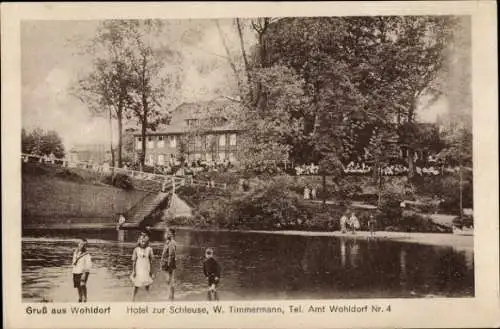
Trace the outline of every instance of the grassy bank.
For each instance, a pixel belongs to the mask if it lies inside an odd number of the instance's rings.
[[[23,225],[28,225],[48,223],[98,223],[111,222],[115,220],[116,213],[125,212],[145,196],[146,192],[134,190],[127,191],[104,184],[92,176],[86,177],[62,168],[54,168],[39,166],[35,164],[24,164],[22,178],[22,205]]]

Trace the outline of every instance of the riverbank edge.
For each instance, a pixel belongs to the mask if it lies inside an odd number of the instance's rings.
[[[368,231],[359,231],[355,234],[349,233],[342,233],[339,231],[309,231],[287,230],[274,231],[268,230],[219,229],[217,228],[200,228],[184,226],[173,226],[170,227],[180,230],[214,232],[227,232],[257,234],[292,235],[299,236],[322,237],[342,237],[351,239],[374,240],[383,240],[419,244],[446,247],[452,247],[456,249],[470,251],[474,251],[474,240],[473,236],[463,235],[456,235],[449,233],[429,233],[407,232],[398,232],[378,231],[372,236]],[[117,229],[116,223],[90,223],[88,224],[56,224],[34,225],[27,225],[23,226],[23,230],[40,230],[38,229],[63,230],[94,229]],[[153,231],[164,230],[164,227],[154,227]]]

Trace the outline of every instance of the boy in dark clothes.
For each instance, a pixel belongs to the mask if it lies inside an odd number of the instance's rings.
[[[213,257],[213,249],[208,248],[205,253],[205,260],[203,264],[203,271],[208,280],[208,284],[209,288],[208,293],[208,301],[214,300],[218,300],[218,295],[216,289],[217,284],[219,283],[220,277],[220,266],[217,261]]]

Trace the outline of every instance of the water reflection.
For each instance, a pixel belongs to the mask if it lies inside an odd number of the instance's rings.
[[[402,246],[400,253],[400,276],[399,281],[400,279],[400,284],[403,288],[406,287],[407,279],[406,259],[406,251],[404,246]]]
[[[179,230],[177,234],[178,248],[178,266],[176,296],[181,300],[205,300],[206,283],[202,271],[202,262],[205,248],[212,247],[222,267],[221,300],[359,298],[379,297],[474,296],[473,253],[466,251],[457,252],[451,248],[436,247],[387,241],[366,240],[349,237],[311,237],[221,232],[203,232]],[[131,267],[131,255],[138,233],[132,231],[121,234],[114,230],[92,230],[76,232],[69,231],[50,231],[24,232],[22,253],[23,269],[23,300],[28,301],[50,300],[60,302],[74,301],[76,293],[72,287],[70,258],[78,236],[85,236],[89,241],[89,248],[95,264],[89,280],[89,301],[130,301],[132,286],[129,278]],[[165,278],[159,273],[151,289],[150,300],[167,300]],[[152,245],[156,258],[154,268],[158,270],[162,246],[162,233],[152,234]]]

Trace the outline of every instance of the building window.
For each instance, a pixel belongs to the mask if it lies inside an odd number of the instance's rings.
[[[226,144],[226,136],[224,135],[220,135],[219,138],[219,145],[221,146],[225,146]]]
[[[229,153],[229,161],[233,163],[237,161],[236,160],[234,153]]]
[[[210,162],[214,159],[212,159],[212,154],[210,153],[206,153],[205,155],[206,161]]]
[[[159,165],[163,166],[164,164],[164,159],[165,161],[164,156],[165,155],[161,154],[159,155],[158,156],[158,165]]]
[[[190,127],[194,127],[198,125],[198,119],[187,119],[186,122],[187,122],[187,126]]]
[[[155,165],[154,164],[154,157],[153,155],[149,155],[148,160],[148,164],[151,166]]]
[[[170,136],[170,146],[171,148],[175,148],[176,146],[176,136]]]
[[[236,144],[236,134],[231,134],[230,137],[230,144],[231,146],[235,146]]]
[[[158,140],[157,147],[159,148],[163,148],[165,146],[164,141],[164,137],[162,136],[158,136]]]
[[[195,139],[195,144],[196,148],[201,148],[202,146],[202,140],[201,136],[196,136]]]
[[[142,148],[142,138],[140,137],[139,136],[136,140],[136,149],[141,150]]]
[[[224,161],[225,159],[225,152],[220,152],[219,155],[219,159],[220,161]]]
[[[154,138],[151,136],[149,136],[148,139],[147,148],[151,149],[154,148]]]

